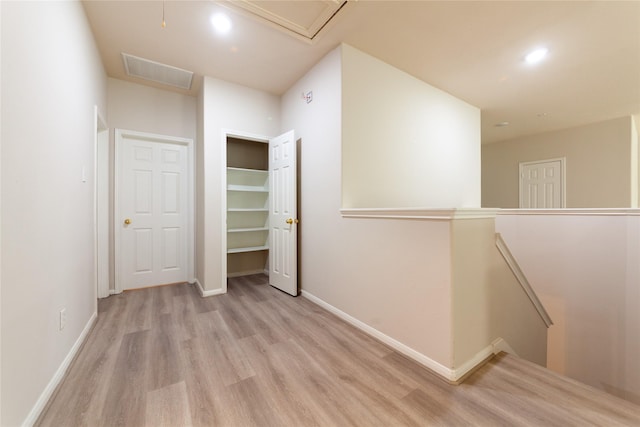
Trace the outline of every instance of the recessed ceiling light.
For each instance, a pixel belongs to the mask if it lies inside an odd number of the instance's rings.
[[[228,16],[222,13],[217,13],[211,17],[211,23],[217,33],[221,34],[225,34],[229,32],[232,26],[231,21]]]
[[[508,121],[505,121],[497,123],[493,126],[498,127],[504,127],[509,125],[510,123]]]
[[[525,61],[530,64],[534,64],[539,62],[543,59],[544,59],[548,52],[548,48],[539,48],[532,51],[528,54],[525,57]]]

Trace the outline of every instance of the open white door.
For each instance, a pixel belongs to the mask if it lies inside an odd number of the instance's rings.
[[[270,263],[269,281],[271,285],[294,296],[298,295],[297,272],[297,223],[296,170],[296,144],[294,131],[292,130],[269,141],[269,166],[270,206],[269,221],[270,235],[269,255]]]

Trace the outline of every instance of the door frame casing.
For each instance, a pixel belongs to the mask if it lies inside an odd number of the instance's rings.
[[[227,204],[227,140],[229,137],[264,143],[268,144],[270,137],[263,135],[256,134],[228,129],[221,129],[221,161],[223,166],[221,169],[221,234],[221,274],[220,278],[221,288],[221,293],[227,293]]]
[[[560,158],[555,158],[523,162],[519,162],[518,182],[519,196],[519,208],[523,210],[524,192],[523,184],[524,182],[523,171],[524,167],[531,165],[560,161],[560,176],[561,182],[560,189],[562,194],[561,197],[561,207],[562,209],[566,208],[566,157],[558,157]]]
[[[121,190],[119,186],[120,176],[122,172],[122,158],[124,138],[131,137],[152,142],[166,143],[185,146],[187,150],[187,234],[187,267],[187,280],[192,284],[195,280],[194,276],[195,214],[194,172],[195,168],[193,139],[121,129],[115,129],[114,174],[114,216],[112,225],[114,229],[115,294],[121,293],[123,289],[122,278],[123,277],[120,246],[122,242],[122,227],[118,227],[122,216],[119,198]]]
[[[97,106],[94,106],[94,126],[95,130],[94,149],[94,255],[96,290],[96,298],[104,298],[110,295],[109,284],[110,267],[109,262],[109,179],[109,130]],[[101,211],[102,208],[107,212]]]

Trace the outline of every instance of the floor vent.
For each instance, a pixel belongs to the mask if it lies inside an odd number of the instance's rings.
[[[122,52],[124,65],[126,72],[129,76],[136,77],[187,90],[191,88],[193,76],[193,72],[131,55]]]

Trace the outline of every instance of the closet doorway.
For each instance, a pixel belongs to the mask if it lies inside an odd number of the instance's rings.
[[[268,242],[269,224],[269,200],[268,141],[257,141],[228,136],[226,141],[227,147],[227,166],[226,170],[227,186],[226,192],[227,206],[226,216],[227,244],[227,277],[234,277],[262,273],[269,274],[268,267],[269,246]]]
[[[223,240],[226,250],[223,261],[223,279],[225,290],[227,278],[260,273],[268,274],[271,285],[294,296],[298,294],[297,271],[297,230],[298,226],[297,209],[296,143],[294,132],[290,131],[275,138],[269,138],[238,132],[224,132],[223,157],[227,161],[222,181],[225,194],[223,205]]]

